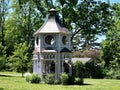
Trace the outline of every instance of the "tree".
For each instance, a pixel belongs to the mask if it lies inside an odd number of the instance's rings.
[[[106,33],[107,30],[109,29],[112,22],[111,17],[111,10],[108,4],[102,2],[100,3],[93,0],[84,0],[80,1],[76,0],[56,0],[56,3],[53,2],[53,0],[12,0],[10,6],[11,4],[11,10],[9,13],[7,18],[4,23],[5,24],[4,29],[5,27],[4,35],[1,37],[5,36],[4,37],[6,48],[6,56],[8,57],[12,55],[15,50],[16,43],[17,44],[18,44],[26,42],[27,45],[29,49],[28,50],[28,59],[29,61],[32,57],[33,46],[33,33],[41,26],[43,22],[47,11],[51,9],[52,7],[57,9],[58,11],[59,9],[60,15],[59,13],[62,22],[72,33],[72,37],[71,41],[73,42],[73,46],[78,47],[87,47],[92,48],[90,47],[96,45],[95,41],[96,39],[96,35]]]
[[[86,63],[85,62],[86,73],[86,77],[97,78],[103,78],[104,77],[103,68],[100,61],[98,60],[100,62],[96,62],[96,60],[92,59],[94,60],[91,60]]]
[[[95,59],[99,59],[100,57],[100,50],[94,49],[90,50],[86,50],[82,51],[83,50],[79,51],[81,50],[73,52],[73,57],[81,58],[85,57]]]
[[[109,29],[111,25],[113,22],[113,20],[111,20],[112,12],[111,12],[109,4],[108,4],[104,2],[97,1],[91,0],[85,0],[81,1],[75,0],[56,0],[54,4],[53,1],[54,0],[46,0],[42,1],[34,0],[32,1],[36,4],[37,8],[44,17],[46,13],[46,12],[52,8],[57,8],[58,11],[59,9],[61,20],[65,27],[66,27],[72,32],[72,36],[71,40],[73,44],[74,47],[79,47],[90,48],[100,44],[95,42],[97,39],[97,37],[95,36],[105,34]]]
[[[100,58],[100,51],[96,49],[93,49],[91,50],[77,51],[73,53],[73,57],[82,58],[91,58],[91,60],[85,63],[84,70],[83,68],[84,72],[80,71],[80,73],[84,73],[84,77],[100,78],[103,78],[103,72],[102,63],[101,65],[102,60]],[[78,70],[80,69],[75,69]],[[75,71],[74,69],[73,72]],[[79,66],[78,68],[80,68]]]
[[[22,43],[26,42],[26,46],[27,45],[29,49],[28,50],[28,60],[27,64],[29,64],[29,68],[31,68],[32,62],[32,55],[34,44],[33,46],[34,41],[32,40],[34,40],[33,35],[34,31],[38,29],[42,24],[43,20],[43,16],[37,9],[35,3],[31,0],[21,0],[15,1],[17,0],[12,0],[11,3],[11,12],[9,12],[8,16],[5,22],[5,27],[6,29],[4,33],[5,35],[6,51],[6,56],[9,57],[13,56],[13,52],[16,52],[15,49],[16,51],[15,47],[21,43]],[[13,62],[12,62],[10,58],[7,58],[9,67],[12,67]],[[13,67],[14,68],[10,68],[10,72],[12,70],[18,69]],[[14,56],[12,59],[15,58]]]
[[[119,78],[120,80],[120,73],[119,75],[120,70],[119,72],[120,68],[120,51],[119,53],[120,49],[120,36],[119,38],[120,34],[120,21],[118,22],[116,22],[115,25],[116,25],[112,30],[108,32],[107,39],[101,44],[103,44],[102,53],[102,59],[104,60],[105,64],[104,66],[107,70],[107,74],[109,78],[117,78],[115,79]],[[117,73],[117,77],[116,75]]]
[[[27,44],[29,48],[28,53],[29,51],[29,58],[31,58],[32,57],[33,45],[34,40],[33,35],[34,31],[38,29],[40,27],[41,23],[43,20],[43,15],[41,14],[40,13],[36,8],[36,6],[32,0],[29,1],[23,0],[22,1],[20,0],[19,1],[13,0],[11,3],[12,12],[10,13],[8,18],[5,23],[5,27],[6,29],[5,34],[5,38],[7,49],[7,56],[12,55],[12,53],[10,52],[14,51],[14,47],[15,43],[20,44],[18,43],[27,42]]]
[[[8,9],[9,0],[0,0],[0,42],[2,42],[2,45],[5,46],[4,34],[5,28],[5,24],[4,26],[5,20],[7,15]]]
[[[12,64],[13,71],[14,70],[16,70],[18,72],[22,72],[22,77],[23,75],[23,73],[28,70],[28,61],[29,63],[28,56],[28,47],[25,41],[24,43],[16,44],[14,47],[15,51],[14,51],[12,56],[9,57],[9,62],[13,63]]]
[[[103,41],[102,46],[102,50],[101,52],[102,58],[104,61],[104,67],[105,67],[107,71],[106,75],[107,73],[108,78],[113,78],[120,79],[120,72],[119,74],[120,70],[120,51],[119,53],[120,49],[120,36],[119,38],[120,34],[120,17],[119,19],[120,15],[119,13],[120,7],[120,5],[119,4],[115,4],[113,5],[114,11],[114,17],[115,21],[114,25],[113,25],[111,30],[107,33],[106,39],[107,40]]]
[[[72,37],[71,41],[73,42],[73,47],[77,47],[78,48],[82,47],[84,49],[88,49],[97,45],[99,45],[99,43],[96,43],[97,37],[95,36],[99,35],[102,35],[106,33],[110,28],[110,27],[113,22],[112,17],[111,19],[112,13],[109,4],[106,4],[108,3],[97,1],[99,2],[92,0],[85,0],[81,1],[75,0],[57,0],[58,2],[58,8],[59,8],[62,15],[63,20],[62,21],[67,28],[70,29],[73,34],[72,33]]]
[[[7,69],[6,68],[6,57],[5,52],[6,54],[5,50],[5,47],[1,44],[3,43],[0,43],[0,71],[3,70]]]

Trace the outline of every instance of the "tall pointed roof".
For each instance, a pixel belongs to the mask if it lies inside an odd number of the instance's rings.
[[[69,32],[67,28],[64,27],[61,23],[57,14],[57,11],[55,9],[51,9],[49,12],[49,13],[46,17],[46,21],[45,22],[34,34],[34,36],[42,33],[60,33],[71,34],[71,32]]]

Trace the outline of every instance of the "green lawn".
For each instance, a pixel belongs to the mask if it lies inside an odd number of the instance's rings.
[[[9,76],[4,76],[1,72],[0,75],[0,90],[120,90],[120,81],[118,80],[101,79],[85,79],[84,81],[85,85],[80,85],[82,86],[76,85],[72,85],[68,86],[62,85],[55,85],[39,84],[30,84],[25,81],[25,78],[23,78],[19,76],[14,76],[15,75]],[[14,74],[16,75],[16,73]]]
[[[13,72],[8,72],[4,71],[6,72],[0,72],[0,75],[5,75],[8,76],[6,75],[11,76],[22,76],[22,74],[21,73]]]

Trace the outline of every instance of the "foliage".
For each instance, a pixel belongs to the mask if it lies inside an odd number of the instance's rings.
[[[106,77],[104,78],[115,79],[119,79],[120,81],[120,72],[119,68],[112,69],[112,67],[110,70],[106,70]]]
[[[73,54],[74,57],[81,58],[81,57],[84,58],[84,57],[91,58],[91,60],[84,64],[83,64],[80,62],[79,61],[73,64],[73,73],[76,77],[80,77],[79,76],[75,74],[80,73],[80,76],[85,77],[99,78],[103,78],[104,75],[103,72],[102,60],[100,58],[100,54],[99,50],[92,49],[92,50],[77,51],[74,53]]]
[[[77,50],[78,51],[74,51],[72,55],[74,56],[71,56],[75,58],[79,58],[83,57],[83,56],[82,52]]]
[[[84,81],[83,78],[76,77],[75,80],[75,84],[79,85],[83,85]]]
[[[100,58],[100,50],[94,49],[89,50],[85,49],[87,50],[82,50],[76,51],[73,53],[73,57],[78,58],[87,58],[85,57],[90,58],[92,59],[88,62],[84,64],[86,65],[84,66],[83,64],[83,68],[81,72],[82,74],[83,72],[83,77],[87,77],[98,78],[102,78],[103,76],[102,72],[103,72],[101,64],[102,60]],[[74,68],[73,72],[74,74],[76,70],[77,70],[79,69],[75,69],[73,65],[73,70]]]
[[[57,0],[59,4],[58,5],[60,6],[58,6],[62,13],[62,21],[66,27],[67,27],[71,30],[72,30],[73,35],[72,36],[72,43],[74,46],[74,48],[80,48],[78,47],[85,48],[90,48],[95,46],[99,44],[95,42],[97,39],[96,35],[104,34],[108,31],[110,27],[113,22],[113,20],[111,20],[112,13],[110,7],[108,3],[92,0],[84,0],[80,1],[74,0],[74,2],[71,0],[67,1]],[[72,18],[69,18],[70,17]]]
[[[67,83],[68,81],[68,74],[64,73],[63,72],[60,76],[61,84],[65,85],[69,84]]]
[[[54,84],[55,78],[54,74],[47,74],[45,77],[45,83],[50,84]],[[57,83],[57,82],[56,81],[56,83]]]
[[[54,80],[54,84],[60,84],[60,80],[58,79],[59,80]]]
[[[26,81],[30,83],[40,83],[41,81],[41,79],[39,75],[37,74],[33,74],[31,75],[27,75],[26,77]]]
[[[68,85],[74,85],[75,79],[76,78],[72,75],[71,77],[69,74],[67,82]]]
[[[77,77],[83,78],[84,74],[84,71],[85,67],[83,63],[79,61],[75,61],[77,62],[73,63],[73,68],[72,72],[73,70],[73,74],[76,78]]]
[[[32,82],[30,83],[40,83],[41,79],[39,75],[37,74],[33,74],[30,81]]]
[[[80,58],[84,57],[98,59],[100,56],[100,51],[96,49],[86,50],[88,49],[84,50],[80,50],[73,52],[73,57]]]
[[[26,72],[25,74],[24,72],[24,77],[30,76],[31,74],[32,73]]]
[[[26,70],[27,72],[27,66],[29,65],[27,65],[29,61],[28,60],[28,48],[25,42],[23,43],[17,44],[14,46],[15,50],[13,53],[13,55],[9,57],[9,61],[13,63],[11,67],[12,68],[14,69],[12,70],[16,70],[18,72],[22,72],[22,77],[23,75],[23,74]]]
[[[7,17],[9,6],[9,0],[0,0],[0,42],[2,42],[2,45],[5,46],[5,39],[4,41],[5,33],[5,22]]]
[[[51,8],[55,8],[61,13],[59,13],[61,20],[65,27],[67,27],[72,33],[72,39],[71,37],[72,46],[76,49],[88,49],[96,46],[101,44],[94,42],[98,39],[97,36],[100,35],[106,34],[107,31],[111,29],[112,25],[117,20],[112,20],[116,17],[113,18],[113,15],[116,15],[117,18],[119,18],[119,5],[114,5],[111,9],[111,7],[108,3],[92,0],[80,0],[82,1],[76,0],[55,0],[55,4],[52,0],[0,0],[0,42],[2,42],[2,46],[4,46],[6,52],[3,54],[0,53],[0,59],[1,69],[12,71],[18,71],[23,73],[24,72],[28,70],[28,68],[31,68],[29,71],[31,70],[32,72],[32,52],[34,47],[33,42],[34,39],[32,34],[41,26],[44,20],[47,11]],[[110,43],[106,43],[106,45],[109,44],[114,46],[106,46],[104,52],[107,53],[108,49],[111,48],[109,51],[111,58],[108,56],[103,55],[103,59],[107,59],[105,61],[105,65],[109,64],[114,58],[114,56],[115,51],[119,51],[119,49],[114,49],[110,47],[116,47],[120,44],[114,45]],[[23,43],[26,42],[26,46],[21,48],[21,43]],[[83,53],[89,56],[89,52],[88,52]],[[24,51],[25,47],[27,47],[27,51]],[[115,55],[119,56],[119,52],[117,55],[116,53]],[[116,13],[112,12],[116,11]],[[115,43],[117,42],[113,42],[111,43]],[[22,54],[23,52],[24,56]],[[8,10],[9,7],[9,12]],[[7,59],[5,58],[8,57]]]
[[[65,27],[67,27],[73,34],[72,33],[72,38],[71,40],[74,47],[90,47],[98,45],[95,41],[97,40],[97,35],[101,34],[101,35],[106,33],[109,29],[114,20],[111,19],[112,13],[109,4],[106,4],[108,3],[92,0],[84,0],[80,1],[76,0],[72,1],[73,0],[64,1],[60,0],[56,0],[55,4],[54,2],[53,4],[53,0],[47,1],[38,1],[32,0],[35,4],[37,8],[37,10],[39,10],[42,15],[45,15],[45,12],[49,10],[51,8],[55,8],[59,10],[61,18],[61,20]],[[29,1],[31,0],[27,0]]]
[[[103,78],[104,77],[103,68],[101,64],[101,63],[96,62],[94,59],[90,61],[85,64],[86,72],[87,70],[87,76],[86,74],[87,77],[96,78]]]
[[[113,25],[111,30],[107,33],[106,40],[102,42],[102,47],[101,54],[102,58],[104,61],[104,66],[106,73],[106,77],[109,78],[119,79],[120,75],[119,71],[120,67],[120,51],[119,53],[120,49],[120,36],[119,38],[120,34],[120,17],[119,19],[120,15],[119,12],[120,8],[120,4],[115,4],[114,6],[113,4],[114,11],[114,15],[115,23]]]
[[[5,36],[6,50],[7,54],[6,52],[7,57],[12,57],[10,56],[14,54],[12,53],[16,51],[15,50],[14,47],[18,44],[25,42],[26,42],[26,44],[28,48],[27,53],[28,51],[27,59],[28,57],[28,62],[25,63],[28,64],[29,64],[29,69],[30,67],[31,69],[32,59],[31,61],[32,57],[33,47],[34,47],[33,42],[34,44],[33,39],[34,39],[32,33],[36,30],[41,26],[41,22],[44,20],[42,20],[43,16],[42,18],[43,15],[39,13],[36,9],[36,5],[31,1],[33,0],[27,1],[24,0],[20,1],[21,0],[16,1],[12,0],[10,5],[11,12],[7,15],[10,16],[6,19],[5,24]],[[11,67],[13,63],[14,62],[8,61],[8,64],[10,67],[10,70],[17,70],[15,69],[17,68],[13,68],[11,69]],[[24,67],[27,68],[28,68],[28,67]],[[20,3],[21,2],[23,3]]]
[[[7,69],[6,68],[6,58],[5,51],[6,47],[3,46],[1,42],[0,44],[0,71],[3,70]]]
[[[26,81],[30,83],[31,81],[31,76],[28,75],[24,78],[26,78]]]

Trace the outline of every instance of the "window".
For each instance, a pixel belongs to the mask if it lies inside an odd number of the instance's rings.
[[[49,45],[53,45],[55,41],[53,36],[51,35],[49,35],[45,37],[45,43]]]
[[[62,42],[65,46],[67,42],[67,37],[65,36],[63,36],[62,38]]]
[[[39,37],[36,37],[36,43],[38,46],[39,42]]]

